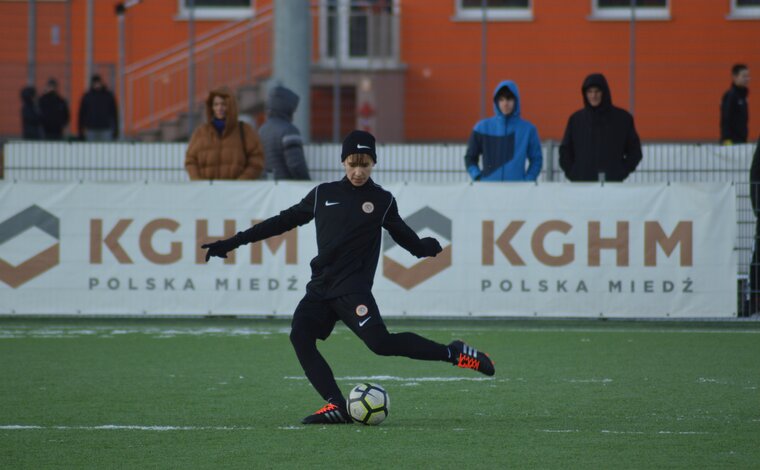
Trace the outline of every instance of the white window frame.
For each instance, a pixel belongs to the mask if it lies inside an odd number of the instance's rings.
[[[252,18],[254,16],[256,4],[255,0],[250,0],[250,5],[247,7],[212,7],[208,6],[194,7],[193,20],[235,20]],[[186,0],[178,0],[178,13],[175,19],[184,20],[188,20],[190,16],[189,10],[186,6]]]
[[[339,33],[340,39],[337,52],[341,68],[358,69],[395,69],[400,67],[399,38],[399,28],[398,19],[400,11],[399,0],[392,0],[391,5],[392,11],[391,32],[391,53],[389,57],[350,57],[350,43],[345,39],[349,37],[349,26],[350,0],[336,0],[337,4]],[[327,1],[321,0],[319,4],[319,50],[320,64],[326,67],[337,67],[337,58],[328,56],[328,10]]]
[[[589,19],[594,20],[606,20],[617,21],[624,20],[629,21],[632,17],[630,7],[599,7],[599,0],[591,0],[592,13]],[[659,20],[671,20],[670,9],[671,0],[665,0],[665,7],[636,7],[635,12],[635,19],[644,21]]]
[[[730,6],[731,10],[727,18],[730,19],[744,20],[751,19],[760,19],[760,6],[739,6],[737,0],[730,0],[731,5]]]
[[[524,8],[502,8],[486,7],[486,21],[531,21],[534,19],[533,10],[533,0],[528,0],[528,5]],[[483,20],[483,13],[481,8],[464,8],[462,4],[462,0],[454,0],[455,6],[455,15],[453,18],[454,21],[469,21],[474,22]]]

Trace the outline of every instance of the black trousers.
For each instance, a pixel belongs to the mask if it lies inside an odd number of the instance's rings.
[[[294,314],[290,339],[300,363],[309,381],[325,401],[344,402],[344,397],[334,377],[332,370],[317,348],[316,343],[318,339],[324,340],[329,336],[338,320],[343,321],[367,346],[375,354],[386,356],[402,356],[414,359],[434,361],[449,361],[447,345],[440,344],[413,333],[389,333],[377,307],[373,297],[370,293],[356,294],[330,299],[322,299],[308,293],[300,302]]]

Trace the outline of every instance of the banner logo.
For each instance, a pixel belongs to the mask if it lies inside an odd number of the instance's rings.
[[[407,224],[416,232],[426,229],[433,230],[441,239],[441,244],[445,246],[442,252],[433,258],[425,258],[407,268],[385,254],[397,245],[388,233],[384,233],[383,252],[383,275],[387,278],[405,289],[409,290],[446,269],[452,265],[452,221],[448,218],[431,208],[426,206],[404,219]]]
[[[60,242],[56,243],[28,259],[15,266],[0,258],[0,280],[11,287],[16,288],[47,271],[59,263],[60,255]],[[0,223],[0,245],[9,241],[31,228],[36,227],[57,240],[60,240],[60,222],[58,218],[36,205],[33,205]]]

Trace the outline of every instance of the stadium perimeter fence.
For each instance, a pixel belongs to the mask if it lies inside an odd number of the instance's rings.
[[[5,144],[4,178],[6,182],[23,181],[174,182],[189,181],[184,168],[185,143],[52,143],[13,141]],[[737,201],[737,238],[735,246],[738,256],[738,279],[742,282],[747,277],[755,238],[755,217],[751,206],[749,172],[755,144],[724,146],[709,144],[658,143],[643,145],[643,161],[625,183],[649,183],[730,182],[735,186]],[[379,163],[372,178],[380,184],[403,182],[412,183],[462,183],[470,179],[464,168],[465,144],[430,143],[426,144],[385,144],[378,147]],[[304,148],[313,181],[328,181],[341,178],[344,172],[339,164],[340,144],[309,144]],[[559,148],[557,143],[548,141],[543,143],[544,164],[537,183],[567,181],[559,165]]]

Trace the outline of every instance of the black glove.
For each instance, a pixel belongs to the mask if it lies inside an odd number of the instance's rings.
[[[213,257],[227,258],[227,253],[235,249],[240,246],[237,235],[230,238],[221,240],[214,241],[214,242],[201,245],[201,249],[208,249],[205,257],[205,261],[208,262],[212,256]]]
[[[420,240],[421,242],[422,248],[421,252],[423,257],[434,257],[442,251],[442,247],[436,239],[431,237],[427,237]]]

